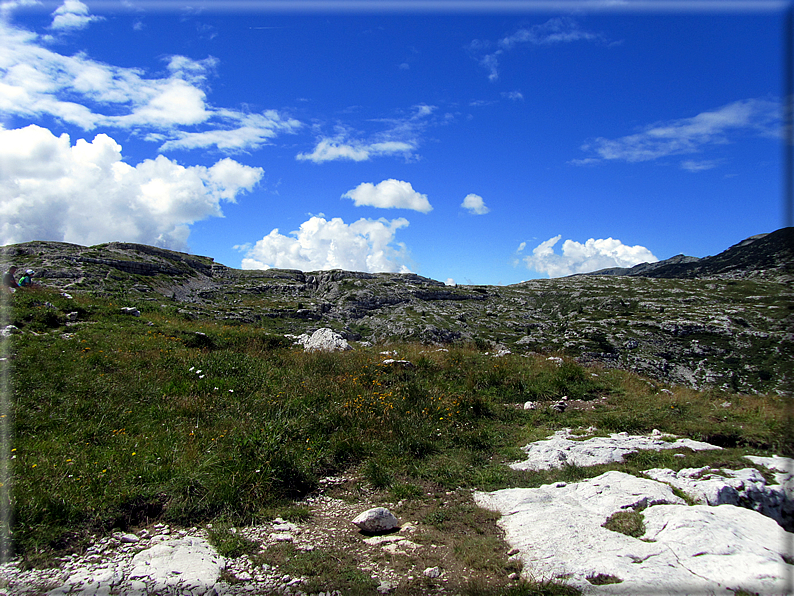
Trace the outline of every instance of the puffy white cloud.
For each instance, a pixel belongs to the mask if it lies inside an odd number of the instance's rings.
[[[185,167],[161,155],[133,166],[123,161],[119,144],[106,134],[99,134],[90,142],[79,138],[73,146],[68,135],[55,136],[47,129],[32,125],[24,128],[0,131],[0,245],[33,240],[54,240],[89,245],[110,241],[137,242],[186,251],[190,224],[206,218],[222,216],[221,201],[234,202],[240,193],[251,189],[262,177],[263,169],[246,166],[227,158],[208,168],[199,166]]]
[[[710,145],[725,144],[737,135],[750,133],[770,137],[777,135],[780,115],[779,103],[764,99],[747,99],[734,102],[713,110],[703,112],[692,117],[652,124],[641,132],[615,139],[597,138],[583,145],[581,149],[595,154],[595,156],[571,162],[579,165],[593,163],[600,160],[618,160],[630,162],[649,161],[664,157],[698,152]],[[704,164],[709,162],[684,161],[681,166],[691,171],[708,168],[697,167],[697,163]]]
[[[278,229],[274,229],[252,247],[240,247],[248,250],[242,261],[242,269],[286,268],[307,271],[337,269],[372,272],[410,272],[404,263],[408,259],[405,244],[395,242],[395,235],[398,230],[409,225],[407,219],[401,218],[389,221],[383,218],[376,220],[363,218],[350,224],[345,224],[341,218],[326,219],[319,216],[313,216],[288,236],[280,234]]]
[[[88,6],[78,0],[65,0],[61,6],[54,11],[51,29],[56,30],[76,30],[85,28],[93,21],[102,20],[102,17],[94,16],[89,14]]]
[[[533,249],[532,254],[523,258],[528,268],[552,277],[557,277],[590,272],[612,267],[631,267],[641,263],[659,261],[650,251],[642,246],[627,246],[617,239],[589,239],[584,244],[571,240],[566,240],[562,246],[562,254],[554,253],[554,247],[561,238],[561,234],[543,242]],[[518,252],[523,250],[527,244],[521,243]]]
[[[351,198],[356,206],[371,206],[381,208],[399,208],[415,210],[424,213],[428,213],[433,209],[428,200],[427,196],[414,190],[410,183],[393,179],[387,179],[375,185],[371,183],[364,183],[342,195],[342,198]]]
[[[487,214],[490,210],[485,204],[482,197],[473,193],[469,193],[464,199],[461,206],[469,211],[470,213],[480,215]]]
[[[266,144],[278,134],[295,132],[302,124],[271,109],[257,114],[211,106],[208,101],[206,83],[208,77],[217,67],[217,59],[194,60],[183,56],[166,56],[166,74],[152,77],[142,69],[117,67],[94,60],[82,53],[66,57],[45,47],[42,39],[32,32],[12,26],[6,20],[0,20],[0,113],[28,119],[50,116],[89,131],[101,126],[122,129],[133,129],[145,139],[163,143],[160,149],[217,147],[222,150],[245,150]],[[73,29],[77,18],[92,18],[82,11],[81,3],[68,0],[55,16],[72,19]],[[68,26],[62,21],[61,29]]]

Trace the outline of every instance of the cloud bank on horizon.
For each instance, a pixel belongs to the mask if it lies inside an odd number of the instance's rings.
[[[522,259],[529,268],[547,274],[550,278],[590,272],[613,267],[627,268],[642,263],[653,263],[659,260],[647,248],[638,245],[628,246],[613,238],[601,239],[588,239],[584,244],[571,240],[565,240],[562,245],[562,254],[555,253],[554,248],[563,236],[558,235],[541,243],[533,249],[531,254]],[[527,246],[523,242],[516,253],[520,255]]]
[[[717,93],[680,112],[653,107],[625,119],[559,130],[564,152],[553,146],[548,122],[565,126],[566,118],[546,118],[519,125],[519,115],[541,111],[543,90],[533,89],[534,78],[518,79],[517,66],[597,52],[605,62],[626,44],[624,36],[577,17],[554,17],[504,30],[489,29],[463,46],[441,41],[449,56],[442,61],[418,43],[400,45],[381,63],[377,52],[355,54],[374,81],[358,84],[362,76],[347,64],[329,72],[325,89],[305,84],[292,64],[282,65],[297,90],[291,95],[275,95],[280,86],[265,79],[262,87],[249,91],[248,70],[239,81],[228,74],[234,66],[219,44],[190,50],[200,35],[180,45],[162,39],[150,55],[134,44],[121,44],[111,53],[91,41],[93,29],[120,27],[123,20],[95,14],[81,0],[66,0],[44,19],[15,24],[15,15],[32,2],[0,2],[0,245],[43,239],[89,245],[124,240],[189,252],[193,244],[241,255],[241,268],[346,269],[373,272],[406,272],[432,267],[461,271],[478,251],[493,263],[552,277],[658,261],[649,247],[623,244],[635,191],[628,191],[613,233],[607,216],[596,221],[588,193],[600,188],[587,177],[608,167],[674,166],[686,177],[710,176],[748,162],[733,151],[748,144],[779,140],[780,103],[771,93],[751,93],[717,101]],[[144,14],[126,20],[124,35],[142,35],[155,21]],[[521,175],[533,158],[514,159],[537,145],[550,161]],[[350,37],[350,43],[381,38],[376,26]],[[421,213],[413,217],[381,218],[382,209]],[[548,171],[564,169],[556,189],[547,188]],[[525,255],[525,237],[550,237]],[[227,236],[212,234],[224,220],[235,222]],[[751,173],[727,171],[720,179],[748,179]],[[451,246],[455,238],[465,238],[466,256]],[[276,77],[279,59],[262,55]],[[451,72],[444,84],[435,59]],[[309,54],[320,58],[330,46],[317,46]],[[595,224],[605,238],[595,238],[587,226]],[[253,34],[236,27],[232,40]],[[652,225],[643,232],[661,242]],[[434,276],[455,283],[446,270]],[[543,197],[565,195],[558,204]],[[322,95],[346,97],[335,103]],[[462,89],[454,97],[451,80]]]

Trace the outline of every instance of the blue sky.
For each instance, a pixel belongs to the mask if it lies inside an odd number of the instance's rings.
[[[315,3],[311,4],[237,3],[127,2],[0,1],[0,244],[46,239],[90,245],[111,241],[139,242],[209,256],[230,267],[410,271],[449,283],[504,284],[667,258],[682,253],[700,257],[717,253],[746,237],[782,227],[780,116],[783,2],[624,3],[620,9],[599,3],[519,2],[494,13],[483,3]]]

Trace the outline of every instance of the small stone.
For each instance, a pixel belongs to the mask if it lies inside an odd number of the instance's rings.
[[[372,533],[385,532],[399,527],[399,522],[395,516],[387,509],[382,507],[376,507],[363,512],[351,521],[364,532]]]
[[[427,568],[423,571],[423,576],[433,579],[439,578],[443,574],[439,566]]]
[[[272,533],[269,535],[269,539],[276,542],[291,542],[295,539],[291,534],[287,533]]]
[[[137,543],[141,540],[136,534],[126,533],[119,536],[119,540],[124,544],[133,544]]]

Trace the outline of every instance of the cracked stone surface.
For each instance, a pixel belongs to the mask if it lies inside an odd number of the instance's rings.
[[[777,485],[769,486],[757,469],[732,470],[688,469],[677,471],[658,469],[645,472],[650,478],[640,478],[616,470],[576,483],[558,482],[531,489],[506,489],[490,492],[474,492],[476,504],[502,514],[499,523],[524,566],[522,575],[533,580],[564,580],[588,594],[735,594],[738,589],[760,594],[787,594],[787,581],[794,573],[787,548],[794,536],[781,527],[791,515],[784,505],[791,502],[792,461],[785,458],[747,456],[750,461],[776,471]],[[712,445],[686,440],[664,440],[657,430],[649,437],[620,434],[577,441],[568,428],[549,438],[524,447],[529,457],[521,469],[549,469],[571,463],[582,466],[623,460],[624,454],[642,449],[685,447],[692,449],[718,449]],[[637,538],[606,529],[603,525],[612,514],[633,509],[642,513],[645,533]],[[705,504],[689,506],[671,491],[673,486],[691,490]],[[753,509],[756,497],[767,504]],[[785,518],[780,525],[775,521],[776,511]],[[598,579],[616,582],[602,584]]]
[[[654,450],[686,448],[694,450],[717,450],[722,448],[707,443],[686,439],[665,440],[664,435],[656,430],[652,436],[632,435],[625,433],[616,433],[606,437],[594,437],[584,440],[577,440],[581,436],[572,434],[570,429],[562,429],[547,439],[532,443],[522,448],[528,454],[525,460],[511,464],[510,467],[517,470],[544,470],[562,467],[566,465],[589,466],[622,462],[627,454],[642,450]]]
[[[665,484],[613,471],[589,480],[570,484],[556,483],[532,489],[506,489],[489,493],[474,493],[477,504],[503,514],[499,524],[504,528],[508,543],[518,549],[526,577],[537,580],[562,579],[589,594],[645,594],[652,588],[654,594],[733,594],[737,588],[764,594],[784,593],[785,571],[785,533],[775,521],[756,512],[730,505],[710,506],[687,506]],[[613,512],[630,509],[644,502],[650,505],[642,511],[647,531],[640,539],[608,530],[601,526]],[[595,586],[589,580],[601,575],[619,578],[621,583]]]

